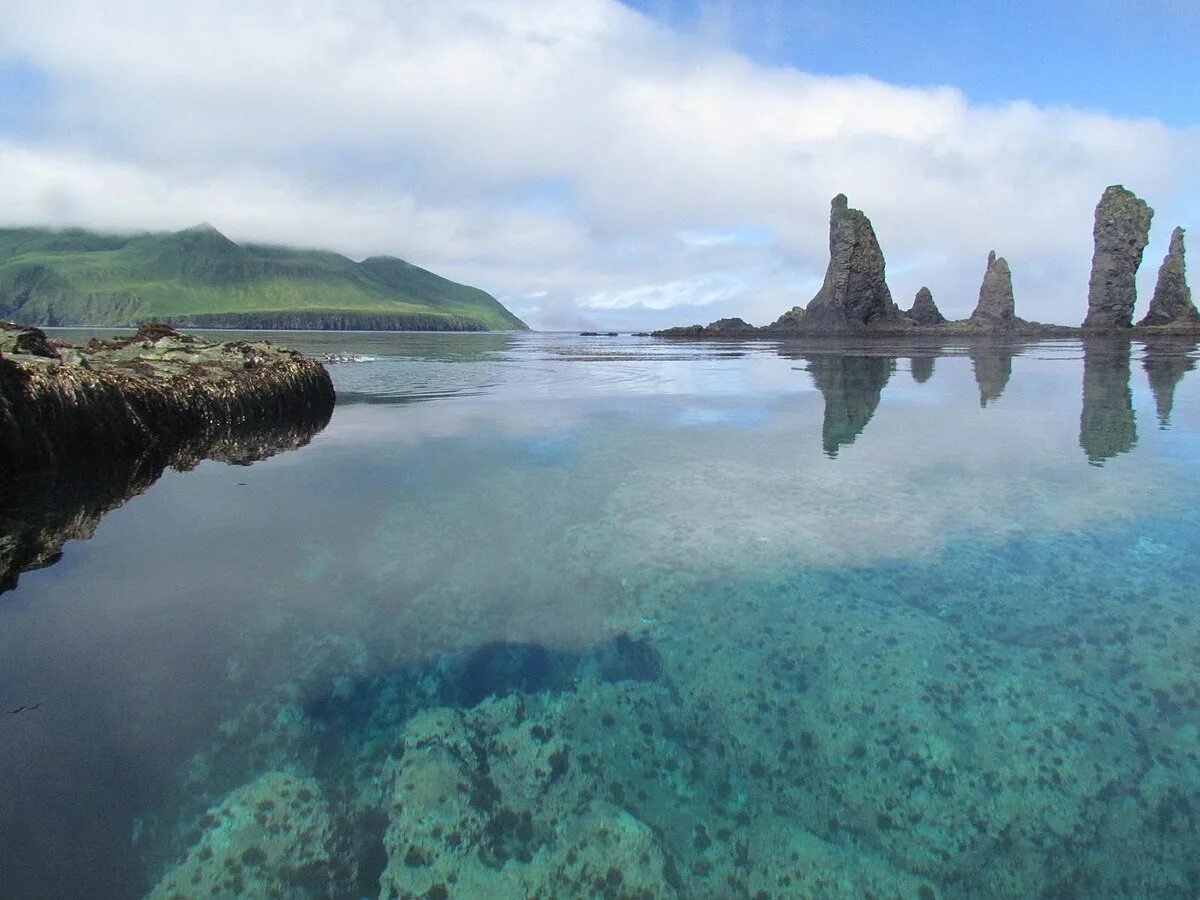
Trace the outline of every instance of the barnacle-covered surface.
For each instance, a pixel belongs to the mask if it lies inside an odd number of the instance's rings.
[[[12,477],[29,471],[65,469],[82,460],[93,462],[97,457],[136,456],[151,450],[164,454],[204,451],[222,431],[247,423],[329,416],[334,402],[333,384],[321,363],[265,341],[207,341],[160,324],[144,324],[133,337],[91,342],[80,348],[49,339],[40,330],[0,323],[0,477]]]

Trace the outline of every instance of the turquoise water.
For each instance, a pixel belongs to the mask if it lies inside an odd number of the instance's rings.
[[[279,338],[309,351],[356,357],[330,366],[340,397],[331,423],[306,445],[244,467],[211,460],[161,477],[107,515],[84,503],[63,513],[76,526],[56,563],[24,573],[0,605],[0,893],[6,896],[661,897],[1195,897],[1200,890],[1200,391],[1193,344],[1042,343],[982,346],[702,343],[554,335],[298,335]]]

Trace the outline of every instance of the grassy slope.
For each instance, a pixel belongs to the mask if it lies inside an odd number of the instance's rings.
[[[224,314],[317,313],[357,313],[394,321],[396,327],[405,327],[405,316],[415,321],[469,321],[481,328],[498,329],[524,328],[524,324],[485,291],[452,282],[396,258],[374,257],[359,263],[334,253],[234,243],[207,225],[180,232],[120,238],[75,230],[54,232],[38,229],[0,229],[0,317],[31,324],[130,324],[139,320]]]

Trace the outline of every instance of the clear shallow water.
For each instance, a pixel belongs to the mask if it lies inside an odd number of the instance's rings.
[[[340,400],[331,423],[306,446],[241,468],[214,461],[165,475],[0,598],[0,701],[38,708],[0,718],[0,893],[13,896],[136,896],[157,885],[161,896],[533,896],[1195,896],[1200,886],[1200,503],[1200,387],[1193,346],[1056,343],[984,347],[725,344],[545,335],[288,334],[280,342],[369,360],[331,366]]]

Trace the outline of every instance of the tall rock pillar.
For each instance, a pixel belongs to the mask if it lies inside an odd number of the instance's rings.
[[[1094,253],[1089,285],[1088,312],[1082,327],[1094,329],[1123,329],[1131,326],[1136,296],[1135,278],[1147,243],[1153,211],[1145,202],[1121,185],[1113,185],[1106,189],[1096,208],[1094,226]]]

